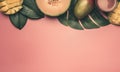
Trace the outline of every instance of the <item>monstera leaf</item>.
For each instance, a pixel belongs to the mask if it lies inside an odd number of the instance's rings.
[[[67,12],[62,15],[58,17],[58,19],[62,24],[66,26],[70,26],[72,28],[80,30],[86,29],[90,29],[97,28],[108,25],[109,23],[109,22],[102,14],[99,10],[95,7],[91,13],[87,16],[84,18],[80,20],[75,17],[73,12],[74,10],[73,11],[74,7],[74,6],[77,1],[78,0],[72,0],[71,5]]]

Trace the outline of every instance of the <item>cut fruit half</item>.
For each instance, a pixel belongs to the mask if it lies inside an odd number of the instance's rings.
[[[118,1],[116,0],[96,0],[96,3],[98,7],[101,11],[108,12],[109,12],[115,9],[118,3]]]
[[[36,0],[36,3],[39,9],[45,14],[49,16],[58,16],[66,12],[70,5],[71,1],[72,0]]]

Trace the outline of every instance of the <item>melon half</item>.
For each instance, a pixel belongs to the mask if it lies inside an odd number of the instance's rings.
[[[45,15],[52,16],[58,16],[64,13],[68,10],[69,6],[70,6],[71,0],[36,0],[36,3],[38,7]]]

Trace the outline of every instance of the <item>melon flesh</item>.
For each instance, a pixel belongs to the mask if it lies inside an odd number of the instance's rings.
[[[66,12],[70,5],[71,1],[72,0],[36,0],[36,3],[39,9],[45,14],[49,16],[58,16],[64,13],[65,12]]]

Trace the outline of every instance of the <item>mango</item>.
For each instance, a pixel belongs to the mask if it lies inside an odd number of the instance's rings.
[[[95,0],[78,0],[74,8],[74,15],[79,19],[81,19],[88,15],[93,9],[94,8]]]
[[[23,0],[0,0],[0,12],[1,12],[8,15],[14,14],[18,12],[18,10],[19,12],[21,8],[22,9]]]

